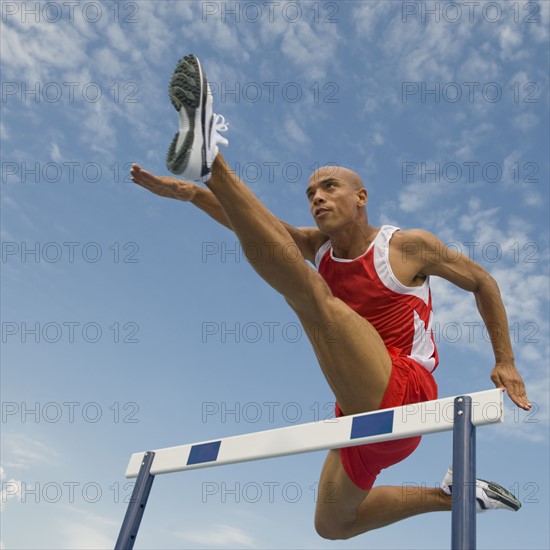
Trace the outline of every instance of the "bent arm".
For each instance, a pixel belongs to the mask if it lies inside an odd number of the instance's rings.
[[[221,205],[212,192],[208,189],[191,182],[180,180],[171,176],[157,176],[145,170],[135,163],[131,170],[132,181],[158,195],[191,203],[198,208],[202,210],[219,223],[232,230],[231,225]],[[314,262],[316,253],[319,248],[327,239],[316,227],[304,227],[298,228],[281,221],[295,242],[305,259]]]
[[[495,358],[495,365],[490,377],[497,387],[505,388],[514,403],[525,410],[529,410],[531,406],[527,397],[524,383],[515,365],[508,324],[507,316],[498,285],[493,277],[478,264],[460,253],[447,249],[442,241],[426,231],[416,230],[410,232],[416,243],[418,252],[415,256],[419,274],[425,276],[433,275],[442,277],[464,290],[471,291],[474,295],[478,310],[487,328]]]

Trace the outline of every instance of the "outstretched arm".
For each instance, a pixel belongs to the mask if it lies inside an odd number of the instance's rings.
[[[232,230],[232,228],[222,207],[212,192],[208,189],[191,182],[185,181],[169,176],[158,176],[143,169],[138,164],[133,164],[130,172],[132,181],[158,195],[191,203],[202,210],[219,223]],[[309,227],[297,228],[281,220],[287,230],[305,258],[313,263],[318,249],[326,239],[317,228]]]
[[[525,385],[515,365],[506,312],[497,283],[491,275],[478,264],[462,254],[447,249],[444,243],[428,232],[420,230],[409,231],[414,241],[416,253],[415,257],[419,266],[419,274],[426,276],[433,275],[439,276],[468,291],[473,292],[479,312],[487,328],[490,338],[495,358],[495,366],[491,373],[491,379],[497,387],[506,389],[509,396],[515,404],[526,410],[530,409],[531,405],[526,394]]]
[[[158,176],[147,171],[142,168],[137,164],[133,164],[130,172],[132,181],[154,193],[160,196],[180,200],[186,202],[190,202],[205,212],[221,224],[231,229],[231,227],[221,206],[217,200],[209,190],[191,182],[185,181],[169,176]]]

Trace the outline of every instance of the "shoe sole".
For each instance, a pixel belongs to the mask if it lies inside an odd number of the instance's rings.
[[[493,482],[488,481],[481,479],[477,480],[486,484],[486,487],[482,488],[488,497],[501,503],[515,511],[518,511],[521,507],[521,503],[512,493],[508,491],[503,487]],[[483,505],[480,502],[480,504],[483,509]]]
[[[169,97],[175,109],[179,112],[182,107],[185,111],[190,124],[183,142],[178,149],[177,145],[182,128],[176,133],[168,150],[166,162],[168,168],[172,173],[179,174],[183,173],[189,163],[190,155],[196,131],[196,111],[200,108],[201,116],[201,129],[204,136],[204,106],[206,99],[206,79],[198,59],[195,55],[191,54],[180,59],[173,73],[169,86]],[[202,149],[202,158],[205,159],[205,146],[203,142]]]

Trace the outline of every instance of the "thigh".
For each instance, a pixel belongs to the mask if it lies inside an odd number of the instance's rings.
[[[345,531],[354,521],[357,516],[357,511],[360,505],[367,496],[369,491],[359,489],[348,477],[342,466],[339,455],[339,450],[329,450],[320,476],[316,507],[315,516],[315,526],[320,535],[328,534],[332,535],[340,530]]]
[[[348,476],[357,486],[365,490],[370,490],[380,471],[400,462],[409,456],[419,445],[421,437],[415,437],[343,448],[339,450],[342,465]],[[432,375],[423,367],[414,361],[406,357],[397,357],[393,360],[392,373],[386,393],[379,408],[386,409],[436,399],[438,394],[437,385]],[[336,417],[343,416],[337,403],[336,408]]]
[[[322,296],[322,303],[317,303],[314,315],[310,315],[308,311],[295,311],[307,334],[325,376],[342,410],[346,415],[375,410],[379,408],[386,391],[392,370],[392,360],[381,337],[373,326],[341,300],[328,293]]]

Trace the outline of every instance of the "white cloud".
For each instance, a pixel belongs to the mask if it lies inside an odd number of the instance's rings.
[[[233,548],[237,547],[254,548],[258,546],[254,539],[245,531],[239,528],[223,524],[209,526],[205,531],[187,531],[184,533],[177,533],[179,538],[189,541],[202,547],[220,547]]]
[[[469,48],[468,50],[469,54],[457,71],[461,82],[478,82],[481,74],[485,82],[489,81],[493,81],[498,78],[501,72],[501,67],[494,58],[474,48]],[[468,92],[468,88],[465,88],[464,93]]]
[[[41,18],[39,22],[34,22],[32,18],[26,24],[18,23],[16,17],[4,25],[1,38],[3,54],[3,70],[5,79],[14,79],[19,82],[24,81],[28,83],[55,81],[58,79],[58,71],[77,67],[83,65],[89,61],[85,52],[86,37],[80,34],[76,25],[62,22],[51,24]],[[71,55],[66,54],[71,51]]]
[[[39,464],[52,464],[54,460],[60,456],[57,451],[37,440],[20,434],[3,434],[4,451],[3,454],[3,463],[12,468],[27,470]],[[30,417],[31,413],[29,404],[29,410],[26,414],[25,418]]]
[[[533,20],[533,23],[528,23],[530,34],[537,43],[548,42],[550,26],[549,27],[550,15],[550,2],[542,0],[537,2],[532,3],[535,8],[534,13],[531,12],[527,18],[529,20]],[[531,11],[532,8],[527,8]]]
[[[504,58],[508,58],[511,52],[516,51],[521,46],[522,42],[522,37],[518,25],[514,26],[510,25],[508,26],[504,26],[500,31],[499,35],[499,39],[500,45],[502,49]]]
[[[523,113],[513,118],[513,125],[517,128],[523,132],[528,132],[538,124],[539,120],[537,116],[532,113]]]
[[[378,132],[375,132],[372,139],[372,143],[375,145],[383,145],[385,142],[385,140],[382,134]]]
[[[112,537],[105,533],[105,529],[103,525],[90,525],[87,520],[83,520],[74,524],[66,524],[61,528],[60,547],[75,550],[89,550],[110,549],[113,545],[113,541]]]
[[[523,201],[526,206],[533,207],[542,207],[544,204],[544,199],[541,194],[536,191],[532,189],[528,189],[523,195]]]
[[[305,145],[310,143],[310,139],[304,132],[296,120],[292,118],[287,118],[285,121],[284,126],[286,134],[286,138],[290,138],[291,141],[298,145]]]
[[[428,182],[427,178],[425,182],[420,181],[408,184],[403,189],[398,196],[398,205],[400,210],[410,213],[415,212],[427,207],[441,197],[449,192],[449,186],[431,179]]]
[[[386,26],[382,23],[388,19],[388,13],[396,8],[390,2],[384,1],[378,1],[374,2],[371,1],[358,3],[354,6],[353,13],[353,19],[357,33],[360,37],[365,38],[370,41],[377,30]]]
[[[108,549],[113,547],[113,538],[112,533],[117,532],[121,524],[110,517],[101,516],[85,510],[72,506],[70,507],[65,507],[62,513],[57,520],[57,530],[56,537],[58,542],[59,548],[70,550],[91,550]]]
[[[116,51],[126,53],[131,49],[131,45],[127,35],[123,31],[121,27],[116,25],[110,25],[106,30],[106,35],[108,38],[112,49]]]
[[[0,496],[0,512],[4,511],[6,506],[9,499],[21,499],[21,481],[12,478],[8,480],[4,469],[1,465],[0,467],[0,479],[1,483]]]
[[[322,32],[315,32],[313,25],[309,25],[306,21],[302,20],[294,24],[288,26],[282,38],[281,51],[285,54],[289,61],[296,65],[303,74],[308,78],[316,80],[325,78],[328,67],[334,62],[336,49],[340,39],[337,30],[337,25],[324,24]]]
[[[60,149],[58,144],[54,142],[53,141],[50,147],[50,156],[54,162],[61,162],[63,158],[61,154]]]
[[[226,52],[232,52],[233,59],[246,62],[250,60],[249,48],[245,47],[241,42],[246,31],[246,25],[242,25],[232,26],[224,23],[220,15],[216,17],[206,19],[207,23],[196,18],[194,24],[186,24],[182,25],[180,30],[183,36],[189,39],[200,39],[209,41],[209,45],[225,57]]]

